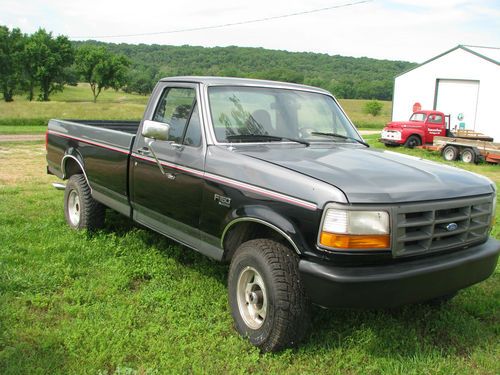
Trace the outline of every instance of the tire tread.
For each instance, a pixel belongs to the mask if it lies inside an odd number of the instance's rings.
[[[243,243],[237,250],[233,258],[233,262],[237,263],[243,258],[251,254],[263,257],[271,273],[276,293],[274,323],[267,338],[257,346],[264,352],[275,351],[294,346],[304,338],[309,328],[309,304],[304,289],[302,285],[298,268],[298,256],[290,249],[284,245],[275,241],[267,239],[256,239]],[[229,280],[236,278],[231,267]]]
[[[79,225],[76,229],[87,229],[93,231],[101,228],[104,226],[105,218],[105,206],[94,199],[91,194],[91,190],[83,174],[76,174],[71,176],[68,182],[65,194],[65,214],[67,215],[66,209],[66,204],[70,190],[77,190],[80,199],[81,209],[81,216]],[[71,226],[69,220],[67,220],[70,225]]]

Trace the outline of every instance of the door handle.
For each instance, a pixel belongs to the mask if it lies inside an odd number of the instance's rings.
[[[144,147],[142,148],[137,150],[137,153],[141,155],[147,156],[151,154],[151,152],[148,147]]]

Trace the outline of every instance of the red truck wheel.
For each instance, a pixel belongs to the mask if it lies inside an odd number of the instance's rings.
[[[421,141],[419,137],[415,135],[411,135],[406,141],[404,145],[409,148],[413,148],[421,145]]]

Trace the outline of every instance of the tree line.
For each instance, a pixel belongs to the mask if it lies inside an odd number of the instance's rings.
[[[24,34],[17,28],[10,30],[5,26],[0,26],[0,89],[6,102],[14,101],[14,94],[25,93],[29,101],[34,100],[35,90],[39,92],[37,100],[48,101],[52,93],[63,90],[65,85],[74,85],[82,81],[89,83],[92,92],[94,103],[103,89],[112,88],[117,90],[125,86],[128,78],[128,69],[130,62],[125,56],[112,53],[102,46],[84,45],[75,48],[74,44],[65,36],[54,36],[42,28],[30,35]]]
[[[29,100],[33,100],[36,91],[38,100],[47,101],[53,92],[63,90],[65,84],[74,85],[78,82],[88,82],[95,102],[103,89],[113,88],[146,95],[150,93],[158,79],[167,76],[190,75],[205,75],[268,79],[318,86],[328,90],[340,98],[392,100],[393,80],[396,75],[416,65],[408,62],[359,58],[313,53],[302,53],[233,46],[208,48],[192,46],[138,45],[105,43],[93,41],[72,42],[65,36],[54,36],[42,28],[29,36],[16,28],[10,30],[5,26],[0,26],[0,88],[5,101],[12,101],[15,94],[25,93]]]

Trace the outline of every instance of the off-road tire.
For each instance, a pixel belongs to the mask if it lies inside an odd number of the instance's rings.
[[[416,147],[421,145],[422,143],[419,137],[415,135],[411,135],[406,141],[404,145],[405,147],[412,148]]]
[[[77,230],[87,229],[92,231],[103,227],[105,219],[105,206],[98,202],[92,198],[90,188],[83,174],[77,174],[70,177],[66,185],[64,196],[64,209],[66,221],[71,228]],[[69,203],[71,194],[76,194],[79,200],[78,211],[79,220],[71,219],[70,209],[71,203]]]
[[[228,279],[229,302],[236,329],[242,336],[247,337],[252,344],[258,347],[264,352],[275,352],[285,348],[296,346],[305,336],[310,326],[309,306],[299,274],[297,254],[284,245],[272,240],[264,239],[256,239],[243,243],[236,251],[231,261]],[[261,326],[255,329],[246,324],[238,303],[238,285],[241,275],[250,268],[258,271],[264,283],[267,296],[267,310],[265,318]]]

